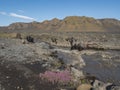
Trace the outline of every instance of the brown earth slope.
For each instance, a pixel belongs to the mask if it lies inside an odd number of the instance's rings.
[[[51,20],[46,20],[42,22],[38,22],[24,23],[21,22],[17,23],[10,24],[8,27],[1,27],[0,30],[5,30],[3,29],[10,30],[32,30],[47,31],[72,31],[76,32],[74,31],[87,32],[120,32],[120,21],[116,19],[95,19],[91,17],[79,16],[70,16],[65,18],[62,20],[58,20],[60,19],[55,18]]]

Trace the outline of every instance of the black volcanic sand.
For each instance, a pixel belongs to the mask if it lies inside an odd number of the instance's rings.
[[[19,64],[15,62],[5,62],[1,59],[3,58],[0,58],[0,83],[1,85],[0,90],[2,90],[2,87],[5,90],[49,90],[49,88],[53,88],[57,86],[55,86],[49,85],[47,82],[48,85],[45,84],[47,83],[42,83],[41,84],[39,79],[38,76],[40,72],[44,72],[46,69],[41,67],[41,64],[39,62],[35,62],[31,64],[32,63],[23,64]]]
[[[16,62],[8,62],[10,61],[5,62],[4,59],[3,61],[1,56],[0,60],[1,64],[0,62],[0,90],[60,90],[59,88],[63,87],[65,88],[69,88],[66,90],[73,90],[75,89],[64,86],[61,86],[57,84],[54,84],[54,85],[48,82],[46,82],[42,80],[40,80],[39,75],[39,73],[42,73],[46,71],[46,68],[44,68],[40,65],[43,65],[38,61],[37,61],[30,63],[23,64]]]
[[[109,82],[110,82],[116,85],[120,85],[120,62],[115,60],[120,58],[118,57],[111,58],[111,60],[109,59],[108,58],[105,62],[99,53],[96,53],[92,55],[82,55],[83,58],[86,64],[87,65],[83,68],[83,72],[84,71],[91,74],[91,75],[95,76],[102,81],[106,83]],[[112,53],[114,57],[114,54],[118,54],[119,56],[120,52],[120,51],[114,51],[108,50],[110,51],[106,51]]]

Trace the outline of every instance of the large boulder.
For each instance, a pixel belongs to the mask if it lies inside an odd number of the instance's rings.
[[[93,90],[111,90],[111,88],[107,89],[108,86],[112,85],[112,83],[105,83],[98,80],[95,80],[93,84]]]
[[[62,61],[62,62],[68,66],[72,66],[70,65],[74,66],[79,65],[77,66],[81,67],[85,66],[85,62],[84,61],[80,55],[80,54],[76,52],[78,51],[72,51],[66,50],[56,49],[56,54],[58,59]]]

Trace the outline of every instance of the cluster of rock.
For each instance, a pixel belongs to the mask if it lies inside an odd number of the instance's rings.
[[[120,68],[119,61],[120,59],[119,54],[119,50],[118,52],[114,52],[114,54],[110,52],[100,51],[89,50],[85,49],[87,47],[80,44],[80,47],[84,49],[80,49],[80,51],[77,50],[79,46],[79,45],[75,47],[74,40],[74,38],[70,38],[65,41],[69,43],[69,45],[70,45],[72,50],[68,49],[65,49],[57,46],[57,39],[52,38],[50,43],[55,43],[54,45],[46,42],[40,41],[42,42],[35,42],[34,38],[32,36],[28,36],[24,39],[19,38],[20,37],[22,37],[18,34],[17,36],[19,39],[0,39],[0,69],[0,90],[40,90],[38,89],[44,90],[48,90],[48,89],[45,85],[38,83],[39,81],[38,77],[39,73],[44,72],[46,71],[44,70],[57,71],[61,71],[66,69],[70,71],[73,78],[72,80],[73,84],[71,88],[67,89],[69,86],[68,87],[62,86],[55,86],[60,88],[56,88],[55,90],[75,90],[73,89],[80,90],[120,90],[119,82],[120,78],[118,74],[119,74],[119,66]],[[21,85],[22,81],[20,79],[24,78],[25,83],[23,83],[27,86]],[[114,80],[116,81],[109,80],[111,81],[103,81],[109,79],[109,77],[116,79]],[[115,74],[108,75],[112,69]],[[20,72],[16,75],[18,75],[18,77],[14,76],[15,72]],[[3,73],[7,71],[9,73]],[[15,80],[12,83],[11,80]],[[21,40],[25,40],[26,41],[24,42]],[[51,85],[51,90],[53,90],[52,87]],[[76,48],[73,50],[72,48]],[[17,85],[15,83],[16,81]],[[12,71],[16,70],[13,72]],[[108,76],[103,76],[106,75]]]

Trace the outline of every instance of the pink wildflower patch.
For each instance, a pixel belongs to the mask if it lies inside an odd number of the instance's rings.
[[[69,71],[65,70],[66,71],[61,71],[57,72],[53,71],[47,71],[44,73],[40,73],[40,75],[39,75],[42,80],[46,80],[54,84],[57,83],[63,84],[67,84],[70,83],[70,82],[72,78],[72,77]]]

